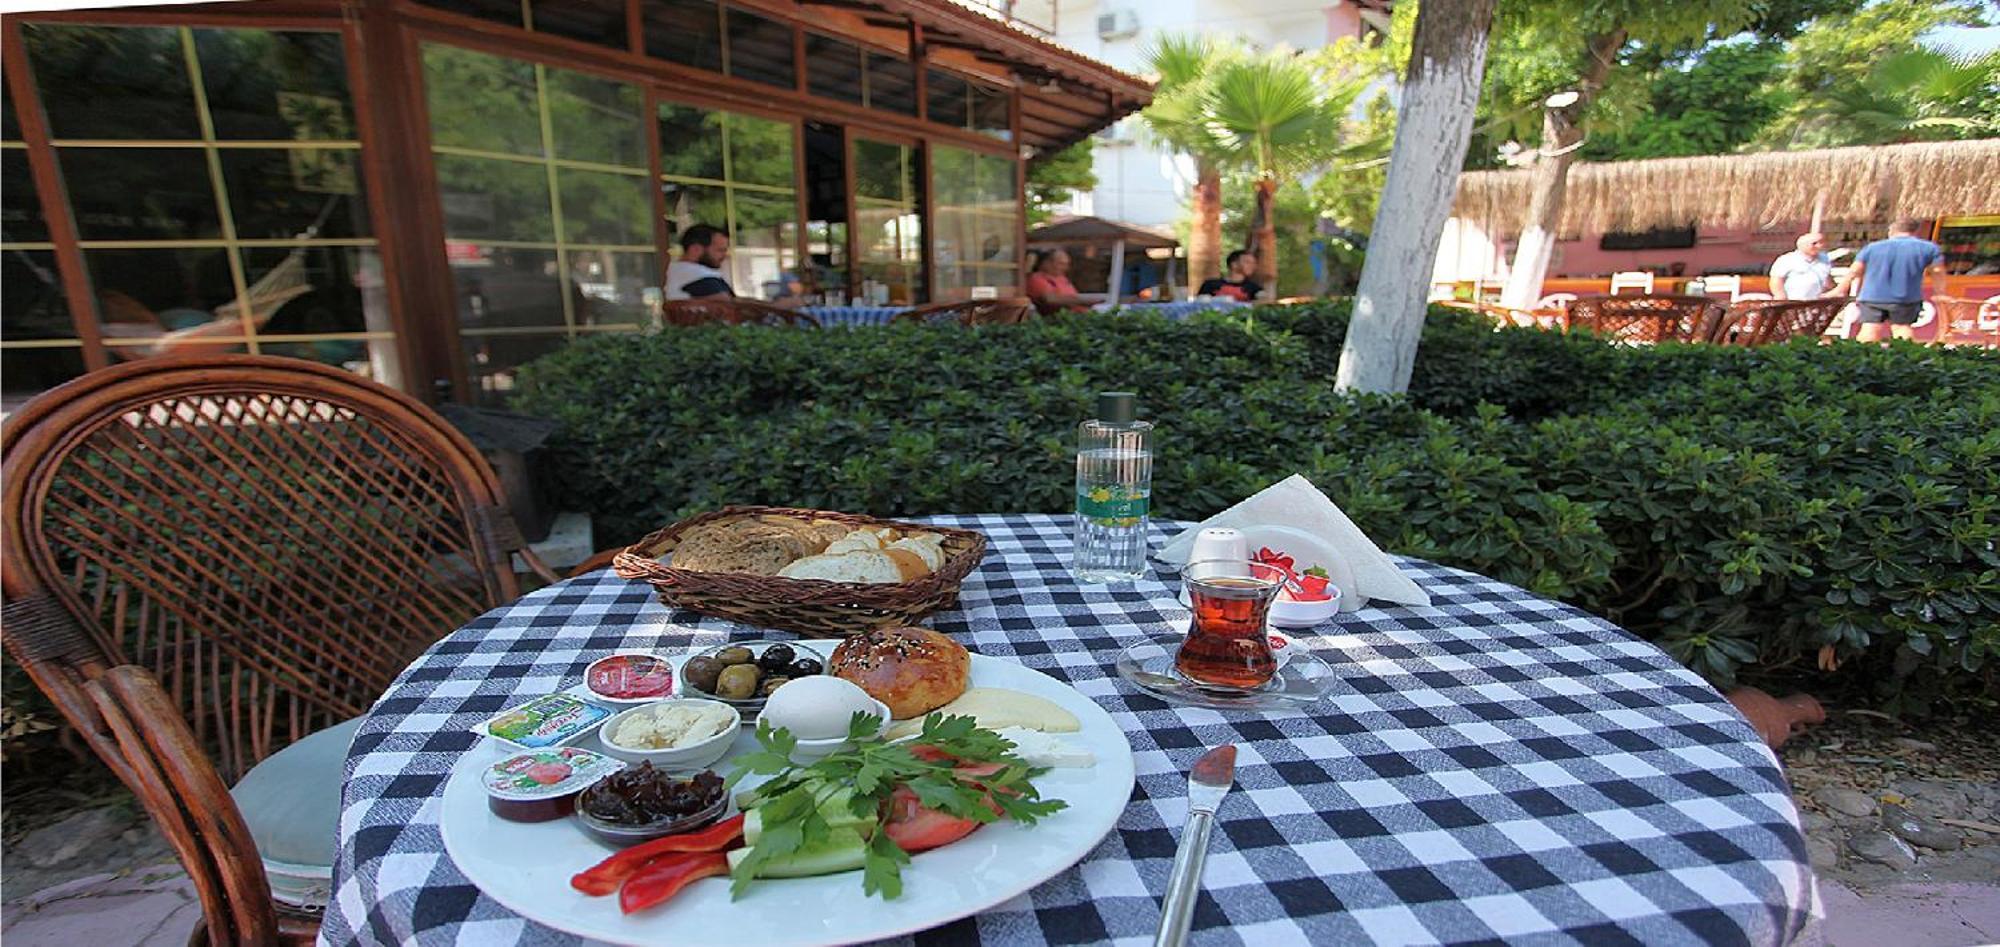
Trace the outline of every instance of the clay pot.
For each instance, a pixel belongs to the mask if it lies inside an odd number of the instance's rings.
[[[1827,717],[1822,706],[1812,695],[1801,693],[1780,699],[1754,687],[1740,687],[1728,693],[1727,698],[1761,735],[1772,750],[1777,750],[1795,733],[1807,726],[1824,722]]]

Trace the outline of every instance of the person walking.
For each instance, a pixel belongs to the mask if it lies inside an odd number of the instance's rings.
[[[1824,251],[1824,236],[1819,233],[1805,233],[1796,238],[1796,250],[1785,253],[1776,259],[1769,272],[1771,296],[1778,301],[1805,301],[1819,298],[1831,284],[1831,260]]]
[[[1888,229],[1888,238],[1868,244],[1859,253],[1851,270],[1833,290],[1831,295],[1844,296],[1858,282],[1857,304],[1860,327],[1856,339],[1865,342],[1879,342],[1883,339],[1885,322],[1894,338],[1907,340],[1913,338],[1913,329],[1922,308],[1924,276],[1932,277],[1932,295],[1945,295],[1943,253],[1935,243],[1915,236],[1920,223],[1912,218],[1898,218]]]

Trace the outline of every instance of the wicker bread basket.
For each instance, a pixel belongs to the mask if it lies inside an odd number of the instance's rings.
[[[818,510],[760,506],[733,506],[679,522],[649,535],[617,555],[612,562],[615,573],[626,579],[642,579],[654,586],[664,604],[756,626],[788,630],[815,637],[846,637],[880,627],[907,623],[956,604],[961,580],[979,564],[986,550],[986,537],[979,532]],[[796,579],[744,573],[707,572],[673,568],[659,559],[673,551],[690,529],[717,521],[772,514],[812,519],[830,519],[855,527],[883,527],[939,534],[946,559],[942,567],[925,576],[908,582],[873,584]]]

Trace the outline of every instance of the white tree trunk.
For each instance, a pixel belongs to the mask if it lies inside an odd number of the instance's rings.
[[[1387,175],[1337,372],[1336,386],[1343,391],[1400,392],[1407,389],[1423,323],[1430,278],[1468,144],[1483,73],[1494,0],[1432,1],[1420,5]]]
[[[1619,28],[1607,33],[1593,35],[1588,42],[1585,66],[1579,78],[1577,99],[1565,106],[1545,108],[1541,151],[1532,172],[1529,212],[1500,304],[1511,309],[1531,309],[1541,297],[1541,288],[1552,260],[1566,194],[1567,175],[1584,137],[1581,121],[1626,39],[1626,30]]]

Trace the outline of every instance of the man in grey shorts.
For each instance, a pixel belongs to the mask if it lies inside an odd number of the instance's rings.
[[[1868,244],[1857,256],[1850,273],[1827,295],[1844,296],[1857,281],[1860,286],[1857,302],[1858,342],[1880,342],[1887,324],[1895,339],[1911,339],[1922,306],[1924,275],[1932,276],[1932,295],[1945,294],[1943,258],[1939,246],[1916,235],[1920,222],[1910,218],[1900,218],[1890,226],[1887,239]]]

